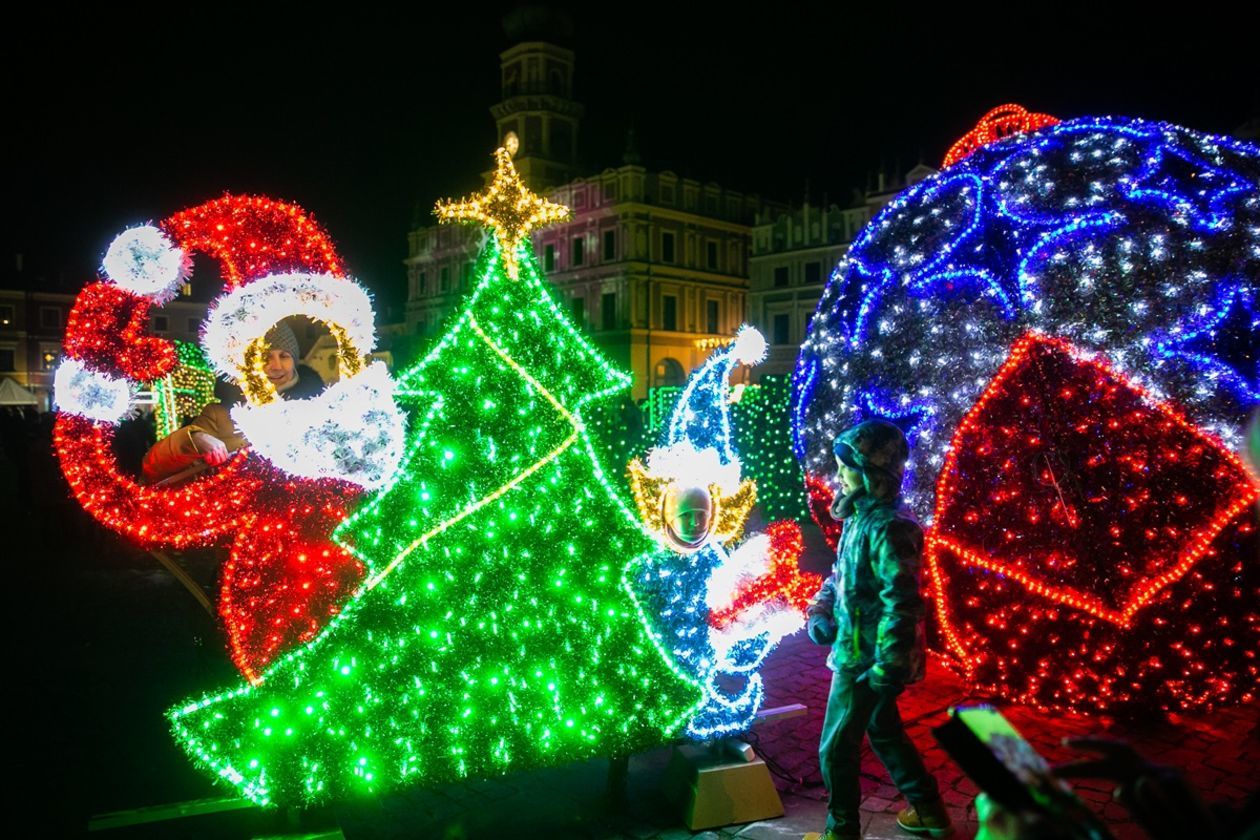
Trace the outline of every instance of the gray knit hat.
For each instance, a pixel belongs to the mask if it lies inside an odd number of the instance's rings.
[[[268,344],[268,349],[279,349],[287,352],[296,359],[300,358],[298,341],[294,331],[283,321],[279,321],[266,333],[265,338]]]

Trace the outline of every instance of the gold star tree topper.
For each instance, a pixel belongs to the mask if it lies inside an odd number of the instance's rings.
[[[571,212],[567,206],[551,202],[531,192],[522,182],[512,162],[512,157],[519,146],[515,134],[509,134],[504,145],[495,151],[496,170],[492,184],[485,192],[462,199],[436,202],[435,212],[440,222],[475,221],[492,228],[501,251],[508,276],[514,280],[519,279],[518,247],[534,229],[570,218]]]

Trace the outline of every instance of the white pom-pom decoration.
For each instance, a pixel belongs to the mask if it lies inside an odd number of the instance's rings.
[[[734,358],[737,363],[749,365],[756,365],[765,359],[767,352],[767,343],[761,332],[749,325],[742,325],[738,332],[732,350]]]
[[[156,226],[144,225],[125,230],[115,238],[109,247],[102,263],[102,271],[114,284],[133,293],[151,298],[160,303],[173,298],[179,286],[187,276],[190,263],[186,254],[180,249]]]
[[[129,381],[87,368],[77,359],[67,358],[58,367],[54,376],[54,407],[59,411],[82,416],[94,421],[118,423],[131,408],[132,390]]]
[[[389,482],[404,453],[405,418],[392,399],[394,384],[385,365],[377,361],[358,374],[330,385],[318,396],[300,400],[276,400],[260,406],[244,404],[232,408],[231,417],[254,449],[279,468],[297,477],[341,479],[372,490]]]

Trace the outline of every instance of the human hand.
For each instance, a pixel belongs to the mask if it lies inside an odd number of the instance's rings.
[[[900,694],[904,690],[905,686],[900,682],[895,680],[891,680],[886,676],[880,674],[873,668],[867,672],[867,681],[869,686],[875,693],[885,697],[894,697]]]
[[[194,447],[206,463],[211,466],[218,466],[229,460],[230,454],[225,444],[219,438],[204,432],[198,431],[191,434]]]
[[[1215,819],[1181,775],[1172,769],[1153,764],[1142,757],[1128,743],[1104,738],[1064,739],[1065,746],[1099,754],[1101,758],[1083,759],[1054,767],[1055,774],[1064,778],[1098,778],[1116,782],[1118,786],[1112,795],[1133,814],[1136,821],[1156,840],[1168,840],[1193,836],[1207,839],[1217,836]]]
[[[808,620],[808,633],[811,640],[817,645],[830,645],[835,642],[838,630],[836,623],[832,617],[824,613],[813,613]]]

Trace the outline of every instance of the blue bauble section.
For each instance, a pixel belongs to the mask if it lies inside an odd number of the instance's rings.
[[[997,142],[899,194],[860,234],[826,286],[802,347],[793,379],[793,446],[808,472],[829,478],[834,472],[831,441],[845,426],[874,415],[894,419],[907,431],[914,450],[905,488],[911,505],[926,518],[933,509],[935,483],[957,424],[1001,366],[1013,341],[1031,329],[1067,339],[1086,351],[1102,354],[1124,374],[1182,410],[1207,431],[1237,448],[1247,415],[1259,401],[1256,300],[1260,279],[1260,147],[1163,123],[1121,118],[1081,118]]]

